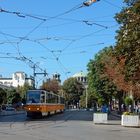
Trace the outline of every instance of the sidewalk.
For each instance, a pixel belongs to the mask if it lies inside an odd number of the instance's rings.
[[[0,116],[7,116],[20,114],[24,114],[25,113],[24,109],[23,111],[0,111]]]

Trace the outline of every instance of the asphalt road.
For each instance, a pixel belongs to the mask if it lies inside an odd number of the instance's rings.
[[[93,113],[88,111],[80,111],[76,110],[74,111],[67,111],[64,113],[51,116],[40,119],[28,119],[25,114],[22,114],[10,116],[0,116],[0,140],[121,140],[138,140],[139,136],[140,128],[130,128],[122,127],[122,126],[118,124],[114,125],[115,124],[105,125],[97,125],[93,124],[92,119],[93,121]],[[109,116],[110,120],[115,119],[113,120],[118,121],[116,117],[114,116]]]

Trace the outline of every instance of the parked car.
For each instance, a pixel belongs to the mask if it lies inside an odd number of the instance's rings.
[[[15,108],[11,105],[7,105],[5,110],[8,111],[15,111]]]

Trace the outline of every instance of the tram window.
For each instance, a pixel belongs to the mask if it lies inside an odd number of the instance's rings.
[[[49,92],[46,92],[46,103],[49,103]]]
[[[52,103],[56,103],[56,99],[55,95],[52,95]]]
[[[46,99],[47,104],[48,103],[52,103],[52,94],[48,93],[47,92]]]
[[[58,96],[54,95],[56,94],[47,93],[46,98],[46,102],[49,103],[58,103]]]
[[[58,97],[59,96],[55,95],[55,103],[56,103],[60,102],[58,101]]]
[[[60,97],[60,103],[63,104],[64,104],[64,98]]]
[[[37,92],[33,91],[29,91],[28,93],[27,91],[27,103],[39,103],[40,101],[40,93],[36,91]]]
[[[41,103],[45,103],[45,93],[43,92],[41,92]]]
[[[57,96],[56,99],[56,103],[59,103],[59,96]]]

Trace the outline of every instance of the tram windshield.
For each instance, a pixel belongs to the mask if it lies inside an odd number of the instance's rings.
[[[40,103],[40,91],[28,91],[27,94],[27,103]]]

